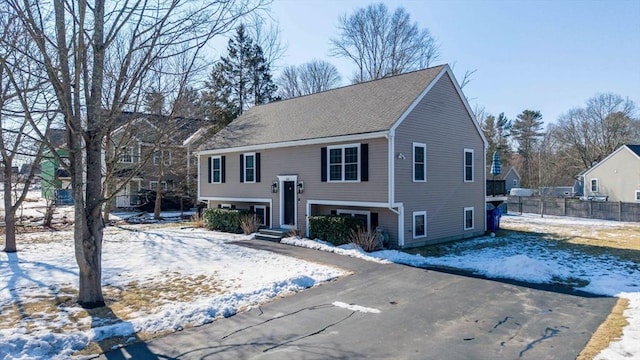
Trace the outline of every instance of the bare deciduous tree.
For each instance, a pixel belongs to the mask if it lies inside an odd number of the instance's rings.
[[[411,21],[410,15],[401,6],[391,14],[384,3],[370,4],[367,8],[360,8],[350,15],[344,15],[339,18],[339,37],[331,40],[332,46],[331,55],[348,58],[353,61],[357,67],[357,71],[354,75],[353,82],[359,82],[377,79],[421,68],[429,67],[432,63],[440,58],[440,51],[438,43],[426,28],[420,29],[417,23]]]
[[[103,227],[102,207],[106,200],[104,195],[102,151],[106,135],[115,128],[117,116],[125,109],[139,103],[153,77],[157,75],[155,65],[162,60],[185,56],[196,62],[199,52],[211,38],[229,30],[238,19],[262,4],[251,0],[235,0],[208,2],[181,0],[166,2],[115,2],[79,0],[71,4],[61,0],[47,2],[8,0],[8,4],[18,15],[37,51],[31,60],[40,63],[46,70],[46,77],[53,87],[59,109],[66,123],[70,156],[70,166],[75,208],[74,231],[75,253],[79,268],[79,291],[78,302],[85,307],[104,306],[101,284]]]
[[[284,69],[279,79],[280,96],[283,98],[289,98],[298,96],[307,95],[331,89],[339,86],[341,82],[341,78],[336,68],[332,64],[322,60],[314,60],[299,66],[289,66]]]

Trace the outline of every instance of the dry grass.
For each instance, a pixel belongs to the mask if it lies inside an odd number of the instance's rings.
[[[622,330],[628,323],[626,319],[623,315],[624,310],[628,307],[629,301],[624,298],[619,298],[611,313],[595,332],[590,340],[575,360],[590,360],[594,358],[613,341],[617,340],[622,336],[623,332]]]
[[[157,281],[131,282],[122,287],[104,286],[103,290],[107,307],[92,309],[82,309],[76,304],[77,290],[70,288],[59,289],[57,296],[45,295],[28,298],[24,298],[0,309],[0,329],[8,329],[23,326],[27,331],[46,330],[56,333],[91,330],[91,328],[119,323],[141,315],[154,313],[162,305],[175,302],[189,302],[201,297],[212,297],[230,293],[231,289],[216,279],[215,275],[182,276],[177,273],[166,273]],[[77,355],[99,354],[114,347],[138,341],[145,341],[174,331],[170,330],[162,333],[139,333],[124,337],[115,337],[92,343]],[[68,320],[60,329],[58,325],[60,312],[68,314]],[[36,322],[42,323],[41,319],[50,320],[51,325],[45,329],[35,327]]]
[[[640,224],[620,223],[620,226],[612,227],[604,227],[600,228],[594,227],[559,225],[545,225],[544,228],[537,224],[508,222],[501,227],[505,229],[523,232],[542,232],[549,235],[558,240],[562,240],[574,244],[604,247],[617,249],[640,250]]]

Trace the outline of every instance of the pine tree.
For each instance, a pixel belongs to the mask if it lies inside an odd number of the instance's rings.
[[[533,160],[536,146],[543,135],[543,124],[542,115],[539,111],[525,110],[518,115],[512,126],[511,133],[518,146],[518,152],[522,158],[522,167],[523,171],[522,178],[522,183],[531,187],[537,185],[538,182],[534,167],[535,163]]]
[[[244,25],[240,25],[236,30],[236,34],[228,43],[228,57],[222,57],[212,70],[209,81],[206,82],[206,89],[203,94],[203,101],[205,105],[206,116],[211,120],[215,119],[227,123],[240,115],[251,106],[265,103],[275,100],[275,95],[277,88],[272,79],[269,66],[259,45],[254,44],[253,40],[247,33]]]

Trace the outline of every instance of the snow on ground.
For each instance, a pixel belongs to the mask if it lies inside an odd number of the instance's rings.
[[[383,260],[418,267],[444,267],[464,270],[491,278],[513,279],[525,282],[571,285],[578,290],[608,296],[623,297],[629,299],[630,303],[624,314],[630,324],[624,328],[622,340],[613,343],[596,358],[610,360],[640,358],[640,258],[636,257],[635,261],[622,259],[604,252],[600,255],[581,252],[579,246],[565,246],[556,240],[546,240],[535,234],[516,233],[512,235],[496,237],[481,237],[467,241],[451,243],[443,246],[443,256],[426,256],[410,254],[395,250],[383,250],[367,254],[355,247],[336,247],[324,242],[291,238],[283,239],[283,243],[329,251],[366,260],[375,261]],[[560,225],[576,228],[611,228],[637,225],[610,221],[548,216],[530,215],[522,216],[503,216],[502,223],[525,223],[537,227],[539,232],[544,232],[545,227]]]
[[[304,289],[345,274],[342,270],[267,252],[255,250],[228,243],[234,240],[248,240],[249,236],[218,233],[201,229],[138,225],[125,228],[109,227],[105,230],[103,254],[103,282],[105,286],[123,288],[133,283],[140,287],[151,286],[169,277],[180,279],[199,276],[210,277],[222,291],[216,296],[195,296],[187,301],[165,301],[156,311],[131,314],[131,319],[89,329],[88,323],[84,330],[51,332],[51,329],[60,329],[72,326],[74,315],[82,310],[76,306],[58,306],[58,312],[52,316],[35,316],[19,321],[17,326],[7,329],[0,326],[0,359],[67,358],[91,342],[118,335],[127,337],[137,332],[153,333],[208,323],[219,317],[232,315],[241,309],[258,305],[278,296]],[[25,307],[44,298],[50,298],[78,288],[78,270],[74,256],[72,232],[61,232],[23,234],[19,241],[21,251],[14,254],[0,253],[0,308],[5,309],[14,305]],[[88,317],[85,322],[102,320]]]

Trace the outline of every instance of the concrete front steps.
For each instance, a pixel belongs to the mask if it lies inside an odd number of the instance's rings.
[[[255,234],[255,239],[271,241],[278,242],[280,242],[281,239],[285,237],[288,230],[278,229],[271,229],[263,228],[265,229],[260,229],[256,235]]]

